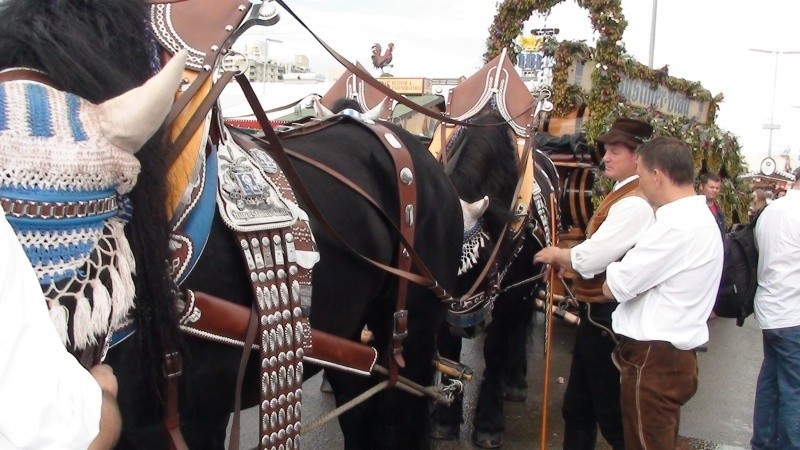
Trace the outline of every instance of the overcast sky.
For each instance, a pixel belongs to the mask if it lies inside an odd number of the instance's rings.
[[[715,95],[721,92],[726,96],[717,120],[719,125],[737,135],[753,168],[767,155],[769,133],[762,128],[772,115],[781,128],[773,132],[772,154],[775,158],[790,148],[793,168],[797,166],[800,150],[800,107],[798,80],[800,73],[800,55],[780,55],[778,65],[774,113],[772,106],[773,79],[776,56],[747,50],[751,48],[786,51],[800,51],[800,0],[761,0],[757,2],[738,0],[661,0],[658,4],[654,68],[669,64],[671,75],[700,82]],[[488,30],[496,11],[495,0],[295,0],[287,2],[304,21],[331,46],[352,61],[358,60],[370,69],[370,49],[373,43],[395,43],[392,73],[396,76],[452,77],[471,74],[481,67]],[[291,59],[295,53],[310,57],[312,69],[327,74],[338,71],[338,64],[287,14],[282,12],[282,21],[276,26],[251,31],[240,40],[271,38],[282,41],[269,43],[271,58]],[[524,30],[544,26],[560,28],[562,39],[586,39],[591,45],[593,34],[587,11],[577,6],[575,0],[566,0],[554,8],[548,17],[533,16],[525,25]],[[623,0],[623,12],[629,24],[623,38],[628,52],[644,64],[648,59],[653,0]],[[783,159],[776,158],[782,168]]]

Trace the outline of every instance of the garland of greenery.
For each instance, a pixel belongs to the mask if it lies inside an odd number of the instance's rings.
[[[714,96],[699,83],[669,76],[667,67],[655,70],[639,63],[625,53],[622,36],[627,24],[622,12],[620,0],[577,0],[578,4],[588,10],[591,22],[597,34],[596,46],[594,50],[582,42],[558,42],[554,39],[547,39],[544,44],[544,51],[555,56],[556,64],[553,70],[554,115],[563,116],[581,104],[585,104],[590,112],[590,118],[583,124],[587,142],[594,142],[595,137],[604,132],[616,117],[632,117],[651,122],[658,134],[682,139],[692,148],[695,159],[695,168],[698,173],[718,172],[724,180],[720,203],[729,221],[746,220],[749,198],[747,185],[739,178],[747,171],[739,143],[733,135],[720,129],[714,124],[719,105],[723,100],[722,94]],[[685,118],[663,114],[652,108],[644,109],[629,104],[617,91],[623,74],[630,78],[648,81],[654,86],[662,86],[696,100],[710,103],[706,124]],[[511,58],[515,60],[518,50],[513,42],[522,32],[522,26],[534,13],[545,14],[554,6],[564,0],[505,0],[499,6],[487,39],[487,51],[483,58],[488,61],[500,54],[503,48],[508,48]],[[591,74],[592,85],[588,93],[567,81],[568,71],[574,62],[583,63],[590,60],[595,62],[595,69]],[[604,192],[608,192],[608,182],[595,182],[595,201],[599,201]]]

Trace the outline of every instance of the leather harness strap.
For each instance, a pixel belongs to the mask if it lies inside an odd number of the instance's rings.
[[[297,196],[305,201],[307,207],[334,238],[357,255],[373,265],[400,277],[396,309],[393,319],[392,354],[390,370],[390,384],[396,383],[398,370],[405,365],[402,355],[402,341],[407,334],[407,324],[408,314],[404,307],[407,294],[407,284],[409,280],[431,289],[438,298],[444,299],[450,298],[432,277],[429,271],[413,248],[416,196],[413,166],[407,150],[400,152],[399,148],[404,148],[397,138],[382,126],[368,127],[387,147],[397,150],[389,152],[394,161],[398,188],[400,197],[400,221],[398,257],[398,268],[388,266],[360,254],[350,247],[324,218],[306,190],[297,174],[292,168],[287,153],[278,139],[257,99],[247,78],[237,74],[236,78],[243,90],[265,134],[266,139],[275,152],[275,158],[280,161],[286,176],[291,182]],[[409,272],[412,264],[424,275],[422,276]],[[360,192],[364,192],[348,180],[346,185]],[[382,212],[378,204],[365,193],[365,197]],[[343,176],[337,175],[338,180],[346,180]],[[327,168],[326,172],[331,173],[332,169]],[[317,162],[316,167],[323,166]]]
[[[394,163],[399,199],[399,217],[400,229],[403,239],[398,243],[397,263],[398,269],[407,272],[411,270],[412,260],[407,248],[413,248],[416,223],[415,219],[417,200],[416,184],[414,167],[408,149],[384,126],[377,123],[370,125],[369,129],[377,136],[389,151]],[[405,362],[403,358],[403,341],[408,335],[408,312],[406,308],[406,300],[408,289],[408,278],[398,278],[398,284],[396,306],[393,316],[393,328],[391,345],[390,372],[389,386],[394,386],[397,381],[399,368],[405,367]]]
[[[44,74],[38,71],[24,68],[14,68],[0,72],[0,83],[12,81],[18,81],[22,80],[38,82],[57,89],[61,89],[54,81],[50,79]]]

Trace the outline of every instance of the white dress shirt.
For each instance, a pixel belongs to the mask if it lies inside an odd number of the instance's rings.
[[[700,346],[708,340],[707,320],[715,301],[723,266],[723,246],[718,227],[701,194],[680,199],[657,208],[655,222],[642,235],[636,244],[621,261],[610,264],[607,270],[607,281],[609,289],[620,304],[612,315],[612,327],[615,332],[640,341],[660,340],[672,343],[676,348],[687,350]]]
[[[21,449],[86,449],[99,432],[101,405],[101,389],[95,380],[64,347],[50,319],[42,290],[29,261],[4,215],[0,213],[0,313],[0,450]]]
[[[645,199],[637,195],[632,195],[621,199],[612,205],[606,218],[592,236],[570,250],[570,256],[573,269],[584,279],[589,279],[604,271],[609,264],[620,259],[637,241],[642,233],[654,220],[653,209]],[[613,191],[616,191],[625,185],[637,179],[639,175],[634,175],[615,184]]]
[[[791,189],[786,192],[786,196],[775,200],[765,208],[758,219],[755,230],[756,243],[759,249],[758,270],[758,285],[755,298],[755,317],[761,329],[771,329],[791,327],[800,325],[800,190]]]

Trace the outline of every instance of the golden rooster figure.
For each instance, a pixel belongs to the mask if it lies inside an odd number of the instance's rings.
[[[382,69],[382,70],[386,67],[394,67],[391,65],[392,57],[392,51],[394,47],[394,43],[389,43],[386,49],[382,55],[381,52],[382,49],[380,44],[376,43],[372,45],[372,55],[371,57],[373,65],[376,69]]]

